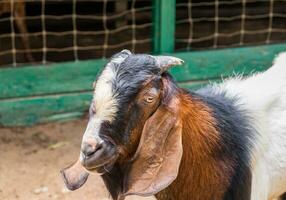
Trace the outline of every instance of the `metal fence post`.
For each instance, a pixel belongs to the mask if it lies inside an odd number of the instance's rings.
[[[153,34],[152,49],[154,54],[171,53],[174,51],[175,41],[175,32],[176,10],[176,0],[153,0],[153,8],[152,12],[153,18]]]

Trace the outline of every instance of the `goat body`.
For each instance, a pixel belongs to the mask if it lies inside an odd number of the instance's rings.
[[[122,199],[126,196],[133,195],[149,196],[155,194],[159,200],[269,200],[280,197],[286,190],[286,53],[279,56],[272,67],[265,72],[256,74],[247,78],[237,77],[227,80],[222,83],[208,86],[195,92],[189,92],[178,87],[167,71],[169,67],[182,64],[183,60],[168,56],[153,56],[144,54],[134,55],[130,51],[124,50],[111,58],[96,82],[94,98],[90,108],[90,119],[83,140],[80,157],[77,163],[61,171],[67,187],[73,190],[82,186],[85,182],[89,173],[97,172],[102,173],[102,177],[106,186],[114,200]]]
[[[227,80],[220,84],[208,86],[194,93],[188,93],[178,88],[174,90],[179,90],[178,95],[181,118],[183,122],[182,126],[183,156],[181,161],[179,173],[175,181],[168,187],[156,195],[157,199],[204,200],[268,200],[277,198],[286,191],[286,74],[286,54],[281,54],[276,60],[274,66],[264,73],[260,73],[244,79],[240,77]]]

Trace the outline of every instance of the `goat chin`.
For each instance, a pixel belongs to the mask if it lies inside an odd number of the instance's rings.
[[[279,198],[286,190],[286,52],[277,57],[272,67],[263,73],[254,74],[246,78],[239,76],[226,80],[222,83],[209,86],[194,93],[180,91],[178,97],[180,102],[181,116],[183,123],[183,155],[177,179],[168,187],[156,195],[157,199],[167,200],[165,199],[220,200],[269,200]],[[220,152],[214,156],[215,152]]]

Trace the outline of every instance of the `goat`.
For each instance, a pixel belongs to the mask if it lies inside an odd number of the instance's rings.
[[[82,186],[88,178],[89,173],[100,173],[103,180],[113,199],[123,199],[128,195],[137,195],[144,196],[155,195],[158,200],[268,200],[280,197],[286,190],[286,57],[286,53],[279,56],[276,60],[273,67],[262,73],[255,74],[247,78],[238,77],[226,80],[222,83],[209,85],[195,92],[191,92],[180,88],[166,70],[172,66],[183,64],[181,59],[169,56],[154,56],[142,54],[132,54],[129,50],[125,50],[113,56],[100,75],[94,85],[94,94],[89,113],[90,118],[83,137],[80,156],[75,164],[61,171],[66,185],[69,189],[74,190]]]
[[[24,48],[26,51],[26,57],[29,62],[33,63],[34,61],[34,59],[32,55],[29,50],[30,50],[30,43],[28,35],[28,32],[25,20],[26,14],[25,7],[25,3],[23,0],[19,0],[15,1],[16,2],[6,0],[2,0],[0,3],[0,16],[4,14],[9,13],[15,17],[15,21],[19,30],[21,34],[21,38]]]

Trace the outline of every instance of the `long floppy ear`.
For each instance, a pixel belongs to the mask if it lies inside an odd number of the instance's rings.
[[[139,146],[125,178],[124,189],[124,196],[131,195],[149,196],[159,192],[171,184],[176,179],[179,169],[180,161],[182,156],[181,123],[175,113],[162,104],[157,110],[147,121],[144,127]]]
[[[79,160],[77,162],[70,166],[60,171],[63,178],[64,182],[66,186],[69,190],[75,190],[79,188],[85,183],[87,179],[89,174],[84,168],[81,164]]]

